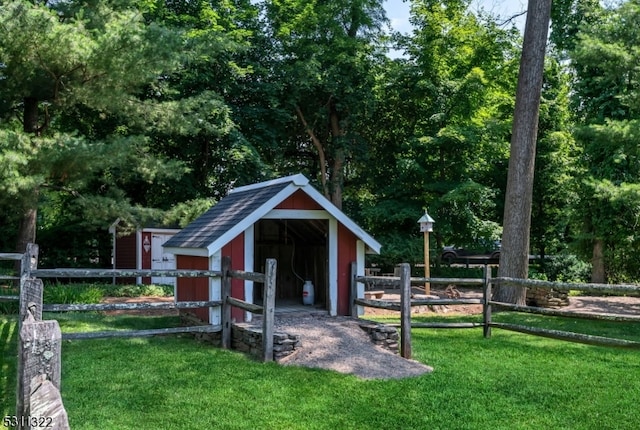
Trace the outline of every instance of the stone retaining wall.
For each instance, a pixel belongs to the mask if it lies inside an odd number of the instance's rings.
[[[253,356],[260,357],[262,353],[262,329],[248,323],[235,323],[232,327],[232,336],[231,347],[236,350],[248,353]],[[300,336],[279,332],[275,332],[273,336],[273,342],[274,360],[278,361],[287,356],[295,352],[301,345]]]
[[[395,354],[399,354],[399,335],[397,330],[395,327],[368,321],[366,321],[359,324],[362,329],[369,334],[372,341],[377,345],[389,350]]]
[[[568,293],[544,288],[528,288],[526,300],[528,305],[547,308],[557,308],[567,306],[569,305],[569,300]]]

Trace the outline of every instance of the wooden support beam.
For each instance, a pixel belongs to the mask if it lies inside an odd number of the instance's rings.
[[[357,286],[358,282],[356,281],[357,273],[357,263],[353,260],[350,265],[350,287],[349,292],[350,314],[351,316],[356,317],[358,316],[358,307],[356,301],[357,297],[358,299]]]
[[[231,265],[231,261],[229,256],[223,256],[221,263],[221,276],[222,274],[221,284],[222,316],[222,334],[221,345],[223,349],[231,349],[232,324],[231,315],[232,317],[231,309],[231,305],[228,300],[231,296],[231,279],[230,275]]]
[[[400,264],[401,302],[401,327],[401,356],[407,359],[410,359],[412,355],[411,334],[411,290],[410,269],[409,264],[405,263]]]
[[[275,259],[267,259],[265,266],[266,267],[265,272],[266,281],[264,287],[263,302],[264,306],[262,323],[263,323],[262,329],[263,335],[262,343],[263,343],[262,359],[266,362],[273,361],[273,342],[275,311],[275,303],[276,287],[277,263]]]
[[[492,312],[491,299],[492,293],[491,272],[491,268],[485,265],[484,270],[483,300],[483,323],[484,321],[483,334],[484,338],[491,338],[491,326]]]

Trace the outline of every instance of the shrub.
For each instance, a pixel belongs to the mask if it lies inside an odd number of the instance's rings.
[[[89,304],[100,303],[103,297],[103,291],[98,285],[90,284],[62,284],[59,283],[51,285],[45,285],[43,292],[43,302],[47,304]]]
[[[161,285],[152,284],[148,285],[102,285],[104,296],[121,297],[157,296],[162,297],[172,296],[174,294],[174,290],[173,286],[167,285]]]
[[[591,266],[590,264],[581,260],[575,254],[559,254],[549,258],[544,265],[544,273],[549,281],[582,283],[589,282],[590,278]]]

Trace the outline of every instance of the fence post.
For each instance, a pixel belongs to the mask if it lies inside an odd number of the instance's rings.
[[[228,303],[228,299],[231,295],[231,278],[230,274],[231,266],[231,260],[229,256],[222,256],[221,269],[222,274],[221,283],[221,295],[222,307],[221,311],[222,329],[222,333],[221,344],[222,348],[227,349],[231,348],[231,332],[232,328],[231,321],[231,310],[232,306]]]
[[[264,293],[263,294],[263,317],[262,321],[263,325],[262,330],[263,354],[263,362],[273,361],[273,338],[274,330],[275,308],[276,277],[277,263],[275,259],[267,259],[266,262]]]
[[[53,428],[69,428],[63,425],[67,420],[67,416],[59,396],[61,369],[61,332],[57,320],[40,321],[36,320],[33,314],[39,306],[31,302],[25,320],[19,334],[19,364],[18,382],[17,417],[24,417],[26,426],[22,427],[22,422],[18,423],[18,429],[31,428],[27,418],[34,415],[31,404],[32,384],[38,386],[37,381],[49,380],[59,394],[53,402],[37,405],[38,410],[45,410],[46,416],[54,419],[53,423],[61,426]]]
[[[22,257],[20,272],[20,290],[19,294],[20,306],[18,328],[20,331],[23,321],[27,315],[27,305],[32,302],[38,305],[34,315],[35,320],[40,320],[42,316],[41,314],[42,306],[42,281],[39,281],[39,284],[34,284],[31,275],[31,271],[37,269],[39,245],[31,243],[27,244],[25,252]]]
[[[483,281],[483,321],[484,319],[483,333],[485,338],[491,338],[491,327],[492,307],[490,303],[492,294],[491,273],[491,268],[486,265],[484,266]]]
[[[410,267],[408,263],[402,263],[400,266],[400,277],[401,299],[401,356],[407,359],[410,359],[412,355],[411,336],[411,288]]]
[[[357,262],[352,261],[350,267],[350,295],[349,299],[350,307],[350,315],[354,317],[358,317],[358,307],[355,303],[357,296],[357,284],[356,280],[357,272]]]

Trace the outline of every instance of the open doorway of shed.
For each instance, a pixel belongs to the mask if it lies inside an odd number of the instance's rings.
[[[264,273],[264,263],[267,258],[275,258],[277,262],[276,301],[276,312],[288,310],[294,311],[301,310],[327,310],[328,284],[328,250],[327,241],[329,226],[327,220],[293,219],[262,219],[255,224],[255,256],[254,267],[259,271]],[[314,284],[314,305],[303,305],[303,284],[308,280]],[[263,291],[263,285],[256,283],[254,287],[254,303],[262,303]]]

